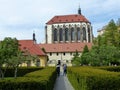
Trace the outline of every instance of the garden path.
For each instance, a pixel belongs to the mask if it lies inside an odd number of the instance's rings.
[[[54,89],[52,90],[74,90],[74,89],[68,79],[67,76],[63,76],[63,70],[61,66],[60,70],[61,74],[60,72],[60,76],[57,77],[56,82],[54,86]]]

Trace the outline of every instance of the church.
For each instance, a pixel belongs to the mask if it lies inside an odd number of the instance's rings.
[[[50,66],[55,66],[57,64],[58,60],[62,63],[66,63],[69,66],[73,65],[71,63],[73,56],[77,50],[80,55],[81,55],[82,52],[85,45],[87,45],[89,49],[92,47],[93,35],[91,23],[81,12],[81,8],[78,9],[78,14],[62,15],[55,16],[46,23],[45,30],[45,43],[43,44],[39,44],[39,46],[42,50],[44,48],[45,51],[48,57],[48,62],[46,63]]]

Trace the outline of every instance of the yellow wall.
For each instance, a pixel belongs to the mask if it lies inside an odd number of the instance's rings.
[[[45,67],[47,64],[47,56],[39,56],[40,62],[40,67]],[[36,66],[36,61],[31,60],[30,63],[31,63],[30,66]],[[23,63],[19,66],[25,66],[26,68],[27,64],[28,63]]]
[[[40,61],[40,66],[45,67],[47,64],[47,56],[41,56],[39,57]]]

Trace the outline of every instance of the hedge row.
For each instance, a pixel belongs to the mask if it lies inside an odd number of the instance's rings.
[[[105,66],[103,67],[99,67],[100,69],[104,69],[104,70],[116,72],[120,72],[120,66],[111,66],[107,67],[109,66]]]
[[[76,90],[120,90],[120,73],[107,71],[105,70],[103,70],[91,67],[72,67],[68,69],[68,77],[71,83],[75,89]]]
[[[25,75],[26,74],[34,71],[43,69],[44,68],[36,67],[19,67],[18,69],[17,76],[20,77]],[[14,77],[14,69],[12,68],[8,68],[5,73],[5,77]]]
[[[50,67],[48,68],[47,68],[40,70],[29,73],[22,77],[19,77],[15,79],[11,78],[3,79],[5,80],[0,80],[0,90],[53,90],[54,83],[56,79],[56,75],[55,68]]]

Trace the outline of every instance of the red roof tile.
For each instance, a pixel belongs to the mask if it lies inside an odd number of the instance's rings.
[[[29,53],[33,55],[43,56],[46,55],[40,48],[38,44],[34,44],[33,40],[19,40],[20,48],[23,52],[24,51],[28,50]]]
[[[50,24],[61,23],[65,23],[78,22],[90,22],[82,15],[76,14],[74,15],[68,15],[58,16],[54,16],[51,20],[46,23],[46,24]]]
[[[92,43],[60,43],[58,44],[39,44],[40,48],[44,48],[46,52],[75,52],[77,49],[78,52],[82,52],[84,48],[85,45],[87,45],[89,49],[92,47]]]

